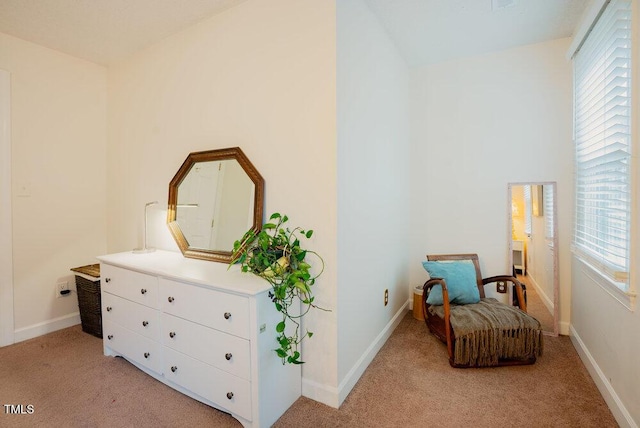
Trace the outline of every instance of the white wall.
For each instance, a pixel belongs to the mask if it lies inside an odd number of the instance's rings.
[[[532,216],[532,231],[530,239],[527,240],[527,272],[530,281],[532,281],[537,288],[540,296],[551,312],[553,314],[553,309],[552,305],[554,297],[553,282],[554,277],[553,270],[553,253],[545,236],[545,216]]]
[[[337,40],[338,196],[338,298],[339,305],[338,360],[339,396],[342,401],[404,313],[403,309],[408,299],[408,271],[409,141],[409,75],[407,66],[376,19],[362,0],[337,1]],[[389,289],[389,305],[384,307],[384,289]]]
[[[54,289],[57,282],[68,281],[75,288],[70,268],[96,262],[94,257],[106,251],[106,212],[105,208],[106,174],[106,68],[0,33],[0,67],[11,73],[12,181],[14,315],[16,342],[79,322],[76,295],[56,299]]]
[[[574,289],[572,299],[572,307],[571,332],[573,341],[614,415],[621,426],[637,426],[640,422],[640,371],[638,367],[637,357],[640,353],[640,316],[637,310],[633,313],[620,303],[593,279],[598,277],[592,273],[579,261],[573,258],[573,273]]]
[[[467,58],[412,70],[411,235],[411,285],[422,285],[426,276],[420,263],[428,253],[451,253],[474,252],[479,254],[483,275],[488,276],[510,272],[508,265],[508,244],[511,234],[507,216],[510,209],[507,193],[508,182],[557,181],[560,282],[560,321],[566,326],[569,320],[570,284],[569,262],[572,213],[572,77],[571,64],[564,57],[570,39],[561,39],[480,56]]]
[[[111,68],[109,72],[108,252],[128,251],[141,243],[143,208],[146,201],[160,200],[166,206],[169,183],[189,152],[239,146],[265,179],[265,215],[277,211],[288,215],[292,225],[315,230],[308,246],[324,257],[327,269],[316,283],[316,303],[332,312],[316,311],[305,318],[305,327],[316,334],[303,345],[303,375],[308,396],[337,389],[337,325],[336,216],[336,73],[335,6],[332,2],[269,1],[249,0],[167,39]],[[160,206],[149,231],[149,245],[175,250]]]
[[[573,288],[571,306],[571,336],[574,344],[620,426],[640,427],[640,367],[637,360],[640,355],[640,313],[638,309],[637,297],[635,297],[635,309],[631,310],[620,302],[614,292],[604,284],[604,280],[582,263],[578,258],[571,258]],[[635,0],[632,3],[633,53],[634,61],[632,67],[637,67],[632,77],[633,98],[632,109],[632,165],[633,171],[632,200],[631,259],[630,283],[637,294],[640,275],[640,227],[640,200],[639,196],[640,182],[639,154],[640,146],[638,127],[640,120],[640,76],[638,72],[640,52],[639,38],[640,18],[640,4]],[[595,14],[591,14],[591,20],[587,14],[581,25],[588,26]],[[593,12],[604,2],[600,1],[594,2]],[[620,299],[628,305],[631,299],[625,296]]]

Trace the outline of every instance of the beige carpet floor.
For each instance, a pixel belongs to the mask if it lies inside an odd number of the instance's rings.
[[[454,369],[449,366],[444,345],[429,334],[423,321],[414,320],[410,311],[373,361],[340,408],[335,409],[303,397],[296,402],[274,426],[283,427],[616,427],[615,421],[567,337],[545,337],[545,354],[532,366],[474,369]],[[239,423],[231,417],[185,396],[146,375],[123,359],[103,356],[101,340],[83,332],[76,326],[0,349],[0,404],[33,405],[33,414],[8,414],[0,407],[0,427],[240,427]]]
[[[541,324],[544,331],[553,332],[554,330],[554,320],[552,314],[542,300],[536,290],[531,283],[529,276],[518,275],[518,279],[526,286],[527,294],[527,312],[536,318]]]

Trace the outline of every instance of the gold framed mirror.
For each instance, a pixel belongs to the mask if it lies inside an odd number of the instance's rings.
[[[185,257],[228,263],[231,259],[234,241],[240,239],[247,230],[252,229],[257,231],[261,228],[263,216],[264,179],[239,147],[214,150],[190,153],[169,184],[168,213],[167,224],[177,244]]]

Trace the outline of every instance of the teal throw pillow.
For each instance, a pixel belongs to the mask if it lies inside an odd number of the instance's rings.
[[[476,273],[474,264],[470,261],[424,261],[423,266],[429,274],[431,278],[443,278],[446,282],[450,302],[458,304],[467,304],[478,303],[480,300],[479,292],[476,281]],[[426,302],[431,305],[443,305],[442,292],[441,285],[437,285],[432,288]]]

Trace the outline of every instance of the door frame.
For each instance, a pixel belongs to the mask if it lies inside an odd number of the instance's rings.
[[[0,243],[0,291],[0,346],[6,346],[14,343],[14,308],[12,226],[12,209],[11,205],[12,199],[11,147],[10,92],[10,73],[0,68]]]

